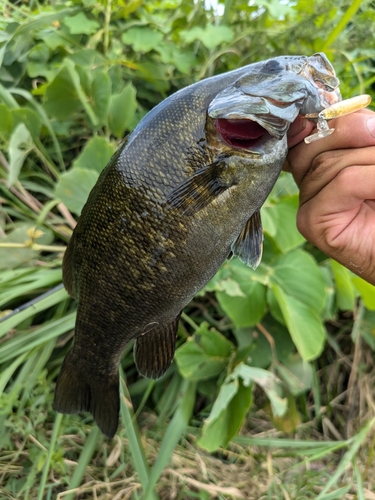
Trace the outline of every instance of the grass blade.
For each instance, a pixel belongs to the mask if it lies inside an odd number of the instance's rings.
[[[157,459],[151,472],[149,483],[146,491],[144,497],[145,500],[151,499],[152,492],[162,472],[169,462],[176,445],[187,428],[189,421],[191,417],[195,400],[195,383],[188,380],[183,380],[181,384],[180,393],[180,400],[176,411],[166,430]]]
[[[129,442],[129,446],[132,457],[133,458],[134,466],[139,476],[143,488],[145,489],[149,483],[149,478],[150,472],[142,446],[140,436],[140,432],[132,410],[132,407],[130,403],[130,398],[123,376],[121,376],[120,380],[121,414],[123,422]],[[156,495],[149,498],[157,499]]]
[[[49,470],[52,456],[55,448],[56,443],[59,433],[61,423],[63,416],[61,413],[56,413],[55,422],[51,439],[49,447],[45,465],[44,466],[38,493],[38,500],[43,500],[44,492],[47,480]]]
[[[344,455],[340,463],[335,472],[322,491],[317,498],[317,500],[322,500],[326,499],[326,493],[338,480],[345,470],[355,457],[358,450],[363,443],[368,433],[375,424],[375,418],[367,423],[364,427],[354,438],[350,447]]]
[[[91,459],[97,445],[98,440],[102,440],[101,433],[98,427],[94,426],[91,431],[82,450],[80,457],[72,478],[69,488],[73,490],[78,487],[81,483],[85,473],[87,467]],[[63,496],[64,500],[73,500],[75,496],[75,492],[71,492]]]

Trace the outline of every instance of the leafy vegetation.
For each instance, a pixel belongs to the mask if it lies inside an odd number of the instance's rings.
[[[191,0],[97,0],[2,2],[0,41],[0,306],[4,320],[0,324],[0,497],[13,499],[132,498],[258,498],[373,498],[375,476],[373,468],[375,311],[374,288],[306,243],[295,227],[298,191],[289,174],[282,174],[261,212],[266,236],[263,262],[255,273],[235,259],[225,263],[217,275],[186,309],[180,323],[175,363],[164,377],[156,382],[139,377],[134,366],[131,345],[125,351],[122,364],[121,407],[122,424],[113,442],[103,438],[89,416],[61,416],[52,411],[53,386],[72,337],[76,306],[61,286],[61,261],[66,244],[92,186],[122,137],[158,102],[178,89],[204,77],[280,54],[310,54],[323,49],[337,70],[345,98],[365,92],[374,95],[373,37],[375,17],[372,3],[361,1],[335,3],[301,0],[294,2],[227,0],[213,8]]]

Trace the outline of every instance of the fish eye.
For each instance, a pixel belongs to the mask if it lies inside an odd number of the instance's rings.
[[[263,67],[263,70],[267,72],[278,72],[283,70],[285,68],[275,59],[271,59],[266,62]]]

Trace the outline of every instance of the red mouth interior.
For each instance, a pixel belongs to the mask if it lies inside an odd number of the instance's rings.
[[[236,120],[218,119],[214,122],[216,127],[225,141],[231,146],[244,149],[249,149],[257,144],[262,137],[268,132],[256,122],[249,120]]]

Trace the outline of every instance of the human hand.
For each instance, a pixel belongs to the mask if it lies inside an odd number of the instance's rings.
[[[292,173],[300,189],[300,205],[297,217],[297,226],[302,235],[328,255],[344,265],[362,278],[375,285],[375,113],[367,109],[330,121],[330,127],[335,128],[335,132],[328,137],[307,145],[301,140],[311,133],[311,123],[304,123],[300,117],[291,128],[288,141],[290,149],[284,168]]]

